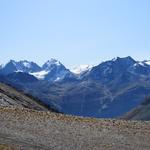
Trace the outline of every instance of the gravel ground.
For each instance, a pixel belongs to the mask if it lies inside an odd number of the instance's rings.
[[[5,108],[1,107],[0,110],[0,144],[6,144],[11,146],[16,147],[16,150],[20,149],[21,150],[150,150],[150,122],[122,121],[124,120],[112,120],[96,119],[67,116],[59,114],[48,112],[40,112],[26,109],[10,108]]]

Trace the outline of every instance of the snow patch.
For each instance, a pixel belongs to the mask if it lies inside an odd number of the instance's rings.
[[[116,57],[112,59],[112,61],[116,61],[119,57]]]
[[[104,109],[108,108],[108,107],[105,103],[103,106],[102,104],[102,109]]]
[[[144,66],[146,65],[142,62],[137,63],[142,66]]]
[[[43,71],[31,73],[30,74],[34,76],[38,79],[41,80],[45,78],[45,76],[50,72],[48,71],[43,70]]]
[[[148,61],[144,61],[145,64],[150,65],[150,60]]]
[[[60,80],[61,78],[62,77],[57,77],[55,81],[56,82]]]
[[[0,70],[1,69],[5,67],[5,64],[1,64],[0,66]]]
[[[108,66],[103,72],[104,75],[108,73],[111,74],[112,72],[112,68],[111,68]]]
[[[32,65],[28,62],[23,62],[23,64],[26,68],[30,68],[31,66]]]
[[[146,67],[146,63],[144,62],[139,61],[139,62],[136,63],[132,66],[134,67],[137,68],[135,67],[141,66]]]
[[[24,72],[22,70],[18,70],[14,72],[17,72],[15,73]]]

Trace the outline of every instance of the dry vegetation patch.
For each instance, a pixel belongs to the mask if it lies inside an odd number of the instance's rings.
[[[13,148],[15,147],[3,144],[0,144],[0,150],[20,150],[17,148]]]

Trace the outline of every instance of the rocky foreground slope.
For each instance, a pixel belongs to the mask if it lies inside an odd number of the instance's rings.
[[[20,91],[18,91],[12,87],[3,83],[0,82],[0,106],[18,107],[22,108],[26,108],[38,110],[43,111],[55,111],[55,110],[46,105],[39,100],[35,98],[30,95],[27,95]]]
[[[5,144],[13,147],[17,150],[21,149],[22,150],[150,150],[150,122],[125,121],[121,120],[101,120],[95,119],[74,117],[70,116],[66,116],[59,114],[48,112],[43,112],[35,111],[27,109],[15,108],[6,108],[1,107],[0,110],[0,144]]]
[[[122,117],[123,119],[132,120],[141,120],[150,121],[150,97],[149,97],[145,98],[145,99],[140,105],[129,112]]]

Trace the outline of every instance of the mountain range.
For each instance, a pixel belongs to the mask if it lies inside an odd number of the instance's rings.
[[[66,70],[65,66],[58,61],[54,59],[51,59],[44,63],[42,67],[41,67],[38,65],[36,63],[25,60],[23,61],[18,61],[10,60],[7,64],[3,65],[1,65],[0,69],[0,73],[3,75],[8,75],[14,73],[20,72],[27,73],[34,76],[38,79],[41,80],[45,80],[50,82],[54,82],[58,80],[60,80],[66,77],[67,76],[73,76],[73,72],[72,74],[67,68]]]
[[[103,118],[114,118],[120,116],[134,108],[138,106],[142,101],[150,92],[150,61],[135,61],[132,57],[128,56],[129,57],[120,58],[118,57],[108,61],[103,62],[98,65],[94,66],[89,66],[87,65],[81,66],[72,70],[67,69],[62,63],[55,59],[51,59],[42,66],[40,66],[33,62],[26,61],[21,61],[17,62],[13,60],[9,61],[6,65],[1,65],[0,70],[0,81],[3,82],[8,83],[17,88],[36,97],[49,106],[67,114]]]

